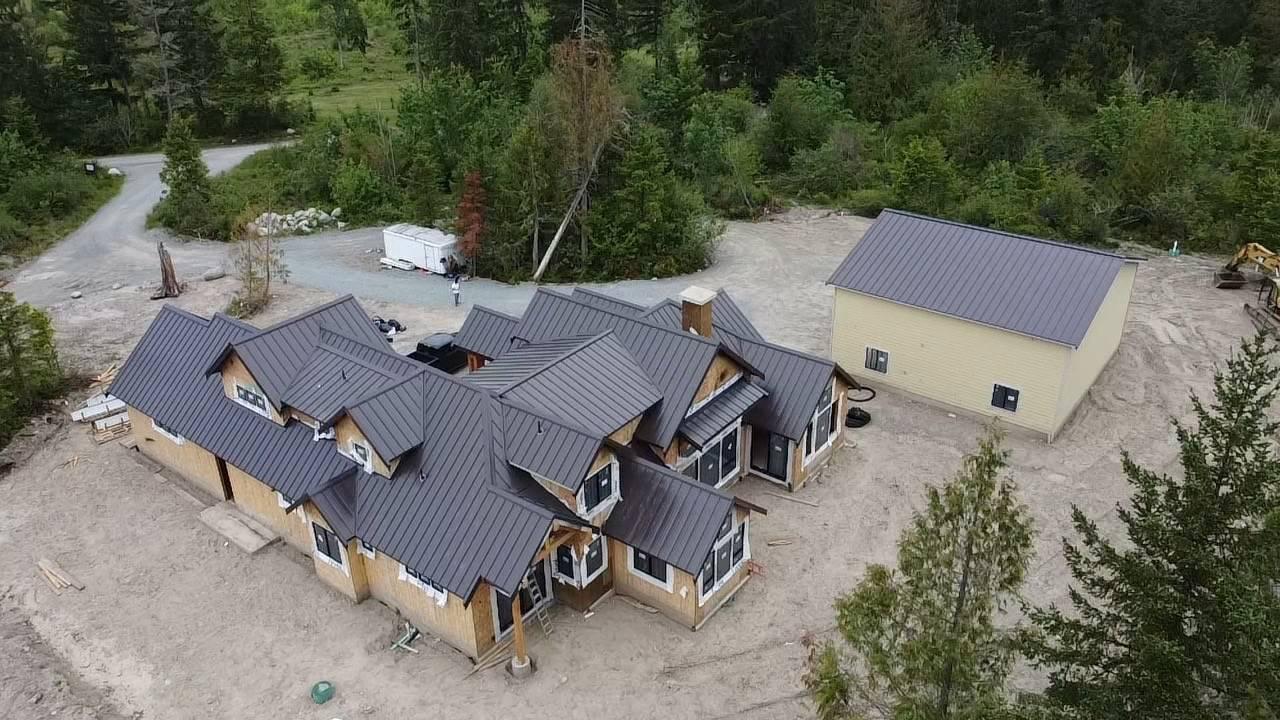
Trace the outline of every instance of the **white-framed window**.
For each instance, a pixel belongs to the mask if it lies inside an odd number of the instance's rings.
[[[581,554],[573,546],[566,544],[558,546],[552,568],[553,575],[563,582],[579,587],[584,587],[602,574],[608,565],[608,549],[603,535],[597,535]]]
[[[344,547],[337,535],[319,523],[312,522],[313,536],[315,542],[316,558],[339,569],[345,574],[349,573],[347,566]]]
[[[185,443],[185,438],[153,418],[152,421],[153,429],[159,434],[165,437],[177,445],[181,445]]]
[[[628,546],[628,569],[632,574],[645,581],[662,588],[668,592],[673,592],[673,579],[670,566],[663,560],[632,547]]]
[[[360,554],[371,559],[376,558],[376,549],[370,544],[361,538],[358,542],[358,549]]]
[[[831,445],[839,435],[839,399],[835,394],[835,381],[834,376],[819,402],[805,434],[803,460],[805,465]]]
[[[372,458],[372,452],[369,446],[359,440],[351,439],[348,443],[348,448],[345,454],[358,463],[363,466],[364,470],[371,473],[373,471]]]
[[[698,577],[698,597],[700,606],[710,597],[723,588],[750,557],[748,530],[749,518],[744,516],[742,523],[734,523],[736,511],[732,508],[721,526],[715,544],[704,562]]]
[[[234,386],[236,402],[270,419],[271,415],[265,396],[256,388],[235,382]]]
[[[585,479],[577,494],[578,514],[584,517],[589,517],[612,506],[620,497],[620,484],[618,480],[618,460],[614,457],[610,463]]]
[[[866,369],[883,374],[887,374],[887,369],[889,361],[889,353],[885,351],[867,345],[864,366]]]
[[[726,428],[700,450],[690,452],[677,461],[677,469],[689,478],[718,488],[726,485],[736,478],[740,469],[740,453],[741,417],[736,422]]]
[[[686,412],[685,416],[686,418],[691,416],[700,409],[705,406],[725,391],[736,383],[742,378],[742,373],[739,371],[726,381],[713,390],[709,396],[692,404]]]
[[[421,589],[436,602],[437,606],[443,606],[447,603],[448,593],[442,586],[428,577],[409,568],[402,563],[400,567],[399,576],[401,580]]]
[[[281,509],[286,509],[293,504],[292,500],[278,491],[275,492],[278,505]]]

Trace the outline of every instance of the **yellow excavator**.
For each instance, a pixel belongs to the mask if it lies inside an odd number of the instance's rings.
[[[1224,267],[1214,273],[1214,287],[1225,289],[1235,289],[1244,286],[1248,280],[1241,268],[1247,265],[1254,265],[1263,272],[1257,299],[1258,307],[1246,303],[1244,307],[1254,324],[1261,330],[1280,337],[1280,261],[1280,255],[1257,243],[1248,243],[1242,247]]]

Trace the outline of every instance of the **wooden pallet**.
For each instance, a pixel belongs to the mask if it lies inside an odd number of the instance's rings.
[[[94,428],[93,436],[96,443],[100,445],[128,435],[131,429],[131,425],[128,421],[102,429]]]

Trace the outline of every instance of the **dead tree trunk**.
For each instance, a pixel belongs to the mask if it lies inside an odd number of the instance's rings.
[[[176,273],[170,256],[162,241],[158,241],[157,246],[161,270],[161,282],[159,290],[153,295],[151,299],[160,299],[178,297],[181,293],[181,287],[176,277]]]
[[[535,283],[539,282],[545,272],[554,253],[569,223],[582,201],[593,177],[599,157],[604,147],[603,142],[596,150],[589,168],[562,221],[555,235],[551,241],[543,258],[532,278]]]

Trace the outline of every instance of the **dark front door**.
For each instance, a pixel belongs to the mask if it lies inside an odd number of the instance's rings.
[[[510,597],[500,592],[495,592],[496,598],[496,609],[498,620],[499,634],[505,633],[513,624],[512,601]],[[539,563],[535,577],[543,599],[547,597],[548,591],[546,567],[545,563]],[[528,587],[521,586],[520,599],[523,617],[527,615],[533,608],[533,599]]]
[[[784,436],[759,429],[753,429],[751,455],[751,465],[754,470],[762,472],[780,482],[786,481],[789,458],[789,441]]]
[[[224,500],[234,500],[233,492],[228,473],[226,462],[221,458],[216,458],[216,464],[220,479]]]

